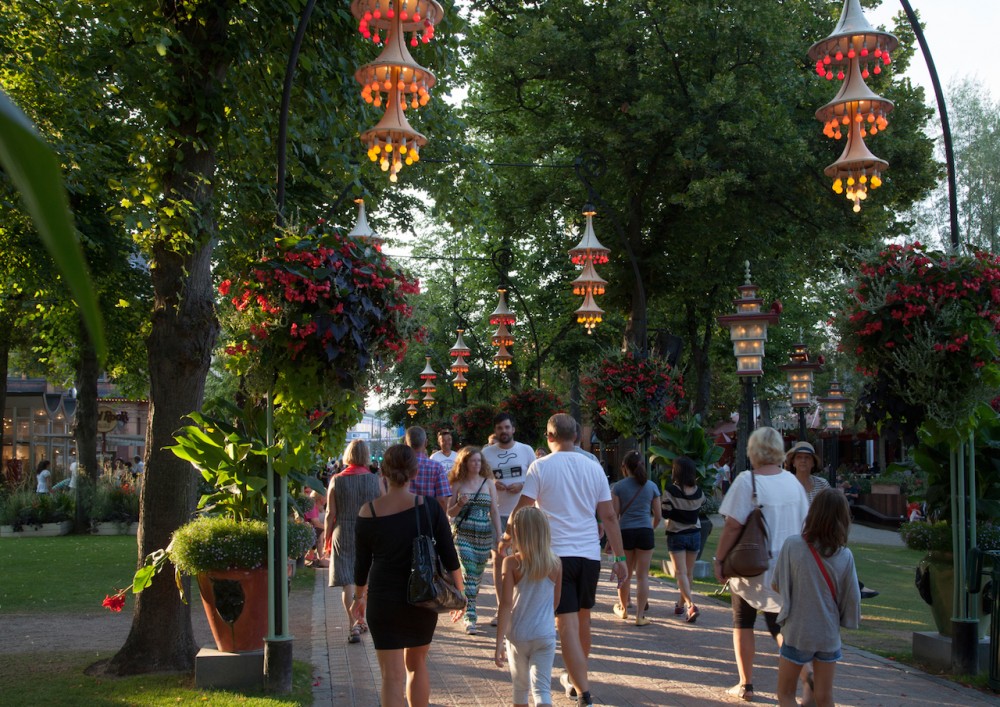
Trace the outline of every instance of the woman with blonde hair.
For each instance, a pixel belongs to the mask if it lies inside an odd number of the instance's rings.
[[[486,563],[502,532],[499,513],[497,492],[492,472],[484,459],[480,448],[476,446],[464,446],[458,453],[448,477],[452,492],[447,509],[452,524],[454,541],[462,567],[467,605],[465,616],[466,633],[474,636],[477,632],[477,620],[476,601],[482,576]]]
[[[720,582],[729,581],[733,612],[733,641],[740,682],[728,691],[729,695],[745,701],[753,701],[753,663],[755,655],[754,625],[759,611],[763,611],[769,632],[780,643],[780,628],[777,622],[778,613],[781,609],[781,597],[771,586],[775,560],[787,538],[800,535],[808,507],[805,491],[793,474],[788,473],[780,467],[785,457],[784,446],[780,433],[769,427],[761,427],[750,436],[747,450],[753,470],[743,472],[734,480],[718,511],[725,517],[725,523],[718,543],[714,565],[715,575]],[[753,577],[725,577],[722,567],[725,557],[736,543],[754,506],[753,488],[767,525],[771,558],[769,568],[763,574]]]
[[[382,494],[382,488],[377,475],[370,473],[368,467],[371,458],[367,443],[359,438],[350,442],[343,456],[344,469],[330,479],[328,486],[324,530],[324,546],[329,547],[328,558],[329,565],[328,586],[342,588],[342,601],[349,617],[355,590],[354,570],[355,566],[355,544],[356,522],[360,507]],[[349,643],[359,643],[363,632],[368,630],[365,620],[362,616],[352,626],[348,639]]]
[[[494,662],[500,668],[508,657],[513,685],[513,704],[517,707],[527,707],[529,692],[533,697],[536,707],[551,705],[551,675],[555,652],[556,636],[554,613],[560,599],[562,578],[562,563],[551,549],[551,533],[547,517],[538,508],[527,506],[515,511],[508,525],[515,553],[503,559],[498,614],[498,625]]]

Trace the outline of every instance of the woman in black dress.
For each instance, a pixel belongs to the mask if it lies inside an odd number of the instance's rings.
[[[388,483],[388,492],[363,506],[358,515],[356,534],[355,592],[352,614],[358,621],[366,616],[382,674],[381,704],[385,707],[425,707],[429,704],[430,687],[426,659],[439,616],[433,611],[412,606],[407,601],[407,587],[412,563],[412,543],[417,534],[416,513],[420,513],[421,529],[426,533],[429,523],[436,545],[436,550],[460,591],[464,591],[460,566],[447,518],[438,503],[424,503],[424,498],[413,495],[408,491],[409,482],[418,472],[416,452],[404,445],[393,445],[386,450],[382,464],[382,473]],[[460,610],[450,613],[453,622],[461,618],[464,612]]]

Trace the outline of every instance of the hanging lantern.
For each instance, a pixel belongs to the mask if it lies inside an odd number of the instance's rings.
[[[499,350],[494,356],[493,359],[494,363],[502,370],[506,370],[513,362],[513,358],[505,345],[500,345]]]
[[[454,373],[467,373],[469,370],[469,366],[465,360],[463,356],[458,356],[453,363],[449,369]]]
[[[495,326],[503,324],[508,325],[512,325],[515,321],[515,317],[512,311],[508,308],[506,300],[506,294],[507,290],[505,286],[501,286],[496,289],[499,294],[499,299],[497,307],[490,316],[490,324]]]
[[[598,296],[604,294],[606,289],[607,281],[600,277],[595,270],[593,262],[588,260],[581,274],[572,283],[574,295],[585,296],[589,294]]]
[[[410,404],[407,408],[407,413],[411,418],[416,416],[418,412],[418,408],[417,408],[416,404]]]
[[[418,397],[418,389],[411,389],[410,393],[408,397],[405,401],[407,405],[413,406],[417,405],[420,401]]]
[[[457,338],[455,343],[449,351],[449,355],[454,358],[466,357],[470,355],[471,351],[464,341],[462,336],[464,329],[459,328],[457,331]]]
[[[755,377],[764,375],[762,369],[768,324],[776,324],[779,316],[775,311],[762,312],[760,307],[763,302],[757,295],[758,287],[751,282],[749,261],[745,261],[746,283],[738,288],[741,296],[733,301],[736,308],[735,314],[721,316],[717,319],[720,324],[729,328],[735,356],[737,360],[737,375]]]
[[[354,76],[361,86],[361,95],[366,102],[378,108],[385,104],[384,115],[375,127],[362,133],[361,138],[371,161],[379,163],[383,171],[388,172],[391,182],[396,182],[398,173],[404,164],[410,165],[419,160],[419,150],[428,140],[410,126],[403,113],[407,108],[419,108],[429,102],[429,91],[437,81],[433,74],[416,63],[406,46],[405,33],[411,32],[410,46],[416,46],[418,34],[423,42],[427,42],[434,36],[434,27],[444,15],[441,5],[434,0],[354,0],[351,5],[352,14],[359,20],[358,30],[364,37],[377,44],[386,41],[383,50],[376,60],[359,68]]]
[[[584,234],[580,242],[569,252],[572,262],[577,265],[583,265],[589,262],[596,264],[603,264],[608,262],[610,250],[602,245],[597,238],[593,228],[593,217],[597,212],[588,204],[583,212],[586,217],[586,224]]]
[[[808,408],[811,404],[814,374],[822,368],[820,363],[810,361],[806,345],[802,343],[793,344],[793,349],[788,363],[778,367],[786,373],[791,393],[791,404],[793,408]]]
[[[508,329],[506,324],[501,323],[492,337],[492,344],[495,346],[512,346],[514,340]]]
[[[372,229],[368,223],[365,210],[364,199],[359,198],[354,200],[358,205],[358,217],[356,222],[348,236],[353,238],[357,238],[371,243],[379,249],[383,242],[380,236]]]
[[[839,158],[823,171],[833,182],[832,190],[853,202],[853,211],[858,213],[870,189],[878,188],[882,182],[881,176],[888,167],[888,163],[872,154],[864,143],[864,137],[876,135],[887,128],[886,114],[893,109],[893,104],[870,90],[864,81],[871,73],[880,74],[883,66],[891,64],[890,53],[898,47],[898,39],[891,34],[873,28],[865,17],[858,0],[845,0],[840,19],[832,34],[812,46],[809,51],[809,58],[816,62],[816,72],[830,81],[835,77],[844,82],[834,99],[816,112],[817,119],[824,124],[824,135],[839,140],[846,133],[847,145]]]
[[[452,381],[453,386],[458,390],[461,391],[465,389],[468,382],[464,375],[462,371],[457,371]]]
[[[592,293],[588,292],[585,297],[583,304],[575,312],[577,318],[577,322],[584,325],[588,335],[592,333],[593,329],[602,321],[604,310],[599,307],[594,300]]]
[[[426,408],[430,409],[436,402],[433,396],[433,391],[427,391],[423,399],[422,398],[422,403]]]
[[[848,399],[842,394],[839,382],[834,378],[830,386],[830,390],[827,397],[819,398],[819,402],[826,421],[826,425],[827,429],[836,430],[842,430],[846,414]]]
[[[425,367],[419,375],[420,379],[427,381],[433,381],[437,376],[431,365],[431,356],[427,355],[425,358]]]

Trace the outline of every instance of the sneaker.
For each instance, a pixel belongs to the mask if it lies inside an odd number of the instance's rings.
[[[674,609],[674,614],[676,615],[680,615],[684,613],[684,608],[682,604],[678,603],[676,603]]]
[[[635,626],[646,626],[651,624],[651,620],[647,617],[643,616],[644,617],[637,617],[635,620]]]
[[[692,604],[689,608],[687,612],[686,622],[691,623],[695,623],[697,619],[700,614],[700,610],[696,606]]]
[[[727,690],[727,694],[738,699],[749,702],[753,701],[754,693],[752,684],[739,684]]]
[[[467,623],[465,627],[465,631],[467,635],[477,635],[478,632],[476,624],[472,623]]]
[[[619,603],[615,603],[613,607],[613,613],[617,616],[624,621],[627,617],[627,609]]]
[[[578,698],[577,707],[593,707],[594,704],[592,699],[589,695],[587,696],[581,696]]]
[[[577,692],[570,679],[568,673],[564,672],[560,676],[559,681],[565,692],[567,698],[573,699],[577,697]]]
[[[870,599],[879,596],[880,592],[872,589],[865,588],[860,590],[860,595],[861,599]]]

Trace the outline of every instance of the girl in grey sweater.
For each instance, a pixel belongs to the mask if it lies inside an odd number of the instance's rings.
[[[795,706],[797,681],[803,665],[813,660],[813,698],[819,707],[833,707],[833,681],[836,663],[842,658],[840,628],[857,628],[860,620],[860,595],[853,555],[846,546],[850,522],[849,504],[840,490],[825,489],[816,496],[809,509],[801,537],[789,537],[782,547],[776,563],[772,586],[781,596],[783,606],[776,620],[782,627],[777,691],[780,706],[787,707]]]

